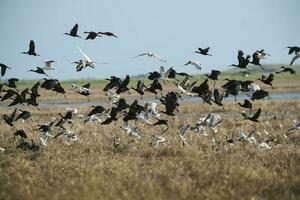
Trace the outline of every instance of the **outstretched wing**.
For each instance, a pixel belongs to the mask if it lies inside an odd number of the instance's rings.
[[[261,108],[259,108],[257,112],[250,118],[253,120],[257,120],[261,113]]]
[[[90,88],[90,83],[88,83],[84,85],[81,87],[88,89]]]
[[[29,52],[34,52],[35,50],[35,44],[33,40],[30,40],[29,47]]]
[[[84,57],[85,57],[88,62],[92,62],[92,61],[82,50],[78,45],[77,47],[79,51],[83,56]]]
[[[78,28],[78,24],[75,24],[73,28],[70,30],[70,34],[73,35],[77,35]]]
[[[295,60],[299,58],[300,56],[299,54],[298,54],[294,56],[290,64],[291,66],[293,64]]]

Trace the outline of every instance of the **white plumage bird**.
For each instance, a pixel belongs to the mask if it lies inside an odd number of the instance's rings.
[[[44,63],[45,63],[45,67],[41,68],[44,70],[53,70],[56,68],[53,67],[53,63],[57,61],[51,60],[45,60]]]
[[[202,68],[201,67],[201,63],[198,61],[190,61],[192,60],[188,61],[188,62],[184,64],[184,66],[191,65],[196,66],[194,67],[198,70],[201,70]]]
[[[134,58],[144,56],[146,56],[158,59],[160,61],[165,63],[168,62],[159,55],[151,52],[146,52],[148,53],[142,53],[134,57]]]

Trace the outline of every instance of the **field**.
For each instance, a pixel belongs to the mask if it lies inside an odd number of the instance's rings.
[[[299,133],[295,132],[286,133],[287,129],[293,126],[295,121],[300,121],[299,114],[300,106],[299,101],[264,101],[255,103],[255,107],[261,107],[263,111],[261,118],[261,123],[248,122],[241,119],[240,110],[234,103],[227,102],[224,110],[214,106],[208,106],[204,104],[181,104],[180,109],[180,114],[170,119],[170,128],[166,136],[166,144],[155,148],[151,147],[152,135],[162,133],[162,128],[155,128],[139,123],[137,125],[141,132],[141,139],[133,142],[129,140],[127,135],[120,128],[121,122],[104,126],[93,123],[83,124],[81,119],[69,126],[76,131],[80,140],[69,145],[62,140],[51,140],[47,147],[41,147],[39,151],[24,151],[16,148],[18,141],[12,139],[12,129],[1,121],[1,132],[0,147],[6,148],[5,152],[0,152],[0,199],[147,199],[300,199],[300,174],[300,142]],[[218,127],[218,133],[208,132],[208,136],[190,131],[186,138],[192,144],[183,146],[179,141],[176,134],[179,126],[185,123],[192,125],[201,117],[205,116],[210,112],[219,113],[224,119]],[[31,110],[34,122],[30,124],[17,123],[16,128],[24,128],[29,134],[29,138],[38,139],[39,133],[35,131],[36,125],[49,121],[50,117],[56,116],[62,109],[48,108],[40,111],[36,110]],[[249,134],[253,129],[257,129],[257,141],[262,142],[268,142],[272,148],[264,149],[244,141],[237,141],[234,146],[227,144],[225,137],[238,138],[240,129]],[[115,148],[112,140],[117,136],[121,137],[121,145]],[[78,112],[86,115],[88,108],[80,108]],[[216,144],[212,143],[212,138],[216,140]],[[227,145],[218,144],[219,141]],[[6,112],[2,109],[1,114]]]

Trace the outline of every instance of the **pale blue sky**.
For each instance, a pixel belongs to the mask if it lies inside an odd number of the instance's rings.
[[[53,0],[49,1],[33,0],[0,0],[0,22],[1,28],[0,47],[0,61],[14,68],[8,71],[6,78],[15,77],[33,79],[44,77],[26,71],[42,65],[45,59],[52,59],[57,60],[55,71],[48,72],[50,76],[59,79],[104,78],[113,75],[121,76],[139,74],[159,69],[161,63],[154,59],[143,57],[132,59],[135,55],[149,51],[157,53],[168,60],[166,67],[173,66],[179,71],[184,70],[191,73],[198,72],[191,67],[185,68],[181,66],[188,60],[197,60],[202,63],[204,72],[213,69],[224,69],[230,64],[237,62],[236,58],[238,49],[242,49],[246,53],[250,53],[262,47],[272,55],[268,60],[265,60],[261,63],[288,63],[290,59],[284,46],[293,45],[300,45],[299,11],[300,5],[300,0],[229,0],[225,1],[217,0],[188,0],[184,1],[162,0],[143,1],[139,0],[90,0]],[[110,31],[115,33],[120,37],[117,39],[108,37],[98,38],[92,41],[69,37],[61,34],[70,30],[75,23],[79,23],[79,32],[80,36],[85,31]],[[98,62],[95,69],[90,68],[80,72],[75,72],[75,66],[69,63],[82,58],[75,46],[79,45],[94,61]],[[37,57],[18,54],[23,51],[27,51],[28,43],[32,38],[36,43],[36,52],[42,55]],[[193,54],[197,47],[206,47],[211,46],[212,57]],[[101,65],[100,62],[108,62],[108,65]]]

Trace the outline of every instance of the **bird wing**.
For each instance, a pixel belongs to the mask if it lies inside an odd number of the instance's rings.
[[[261,113],[261,108],[259,108],[257,112],[250,118],[253,120],[257,120]]]
[[[14,120],[16,113],[17,110],[16,107],[10,116],[11,119]]]
[[[30,40],[29,47],[29,52],[34,52],[35,50],[35,44],[33,40]]]
[[[84,85],[81,87],[88,89],[90,88],[90,83],[88,83]]]
[[[239,50],[238,52],[238,56],[237,56],[239,64],[241,64],[244,60],[243,54],[244,56],[244,54],[242,50]]]
[[[300,56],[300,54],[296,54],[298,55],[295,55],[290,63],[291,66],[297,58],[298,59]]]
[[[85,57],[88,62],[92,62],[92,61],[87,55],[87,53],[86,55],[78,45],[77,47],[79,51],[83,56],[84,57]]]
[[[70,30],[70,34],[72,35],[76,35],[78,30],[78,24],[75,24],[73,28]]]
[[[148,55],[148,53],[142,53],[138,55],[134,57],[132,58],[134,58],[142,56]]]
[[[153,58],[154,57],[161,61],[162,62],[166,63],[167,61],[159,56],[158,54],[153,54]]]
[[[0,62],[1,72],[1,76],[4,76],[7,68],[11,69],[9,67],[1,63]]]

